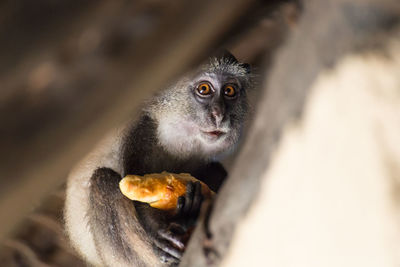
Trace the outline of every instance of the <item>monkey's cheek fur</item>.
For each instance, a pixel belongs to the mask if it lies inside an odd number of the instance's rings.
[[[163,210],[172,211],[176,209],[177,207],[178,198],[186,193],[186,186],[189,181],[200,182],[202,186],[202,193],[205,198],[211,198],[215,193],[211,191],[207,185],[186,173],[177,174],[165,172],[160,173],[148,174],[143,176],[133,175],[128,175],[121,180],[119,184],[122,194],[132,200],[148,203],[152,207]]]

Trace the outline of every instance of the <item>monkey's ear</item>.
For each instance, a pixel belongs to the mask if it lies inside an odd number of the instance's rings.
[[[223,58],[228,60],[229,62],[234,63],[238,63],[238,60],[226,49],[221,49],[217,51],[214,56],[218,58]]]
[[[245,69],[247,74],[249,74],[251,71],[251,65],[247,63],[242,63],[239,65]]]

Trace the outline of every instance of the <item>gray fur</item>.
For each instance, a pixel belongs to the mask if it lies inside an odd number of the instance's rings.
[[[160,263],[160,256],[154,248],[154,242],[157,237],[157,230],[167,228],[172,219],[160,211],[140,203],[132,203],[119,192],[118,181],[127,174],[142,174],[166,171],[178,173],[187,172],[206,183],[214,190],[218,189],[226,175],[222,167],[213,161],[221,155],[232,149],[238,141],[245,116],[247,112],[247,101],[246,92],[252,85],[248,69],[242,64],[231,58],[211,58],[209,62],[186,76],[157,95],[147,103],[136,121],[123,130],[123,134],[108,143],[113,153],[102,152],[104,156],[97,163],[83,164],[91,167],[83,172],[76,171],[69,177],[65,215],[67,230],[74,246],[87,260],[96,265],[117,266],[158,266],[169,265]],[[216,92],[207,101],[195,94],[198,83],[208,81]],[[236,85],[238,98],[228,99],[223,93],[223,88],[227,83]],[[218,118],[210,112],[217,107],[221,114]],[[76,201],[76,190],[79,190],[80,201]],[[216,137],[211,132],[223,133]],[[75,212],[85,210],[84,215]],[[81,228],[88,229],[86,234]],[[89,186],[80,186],[81,182]],[[80,204],[84,208],[75,208]],[[111,157],[110,163],[105,159]],[[83,241],[79,240],[81,234]]]

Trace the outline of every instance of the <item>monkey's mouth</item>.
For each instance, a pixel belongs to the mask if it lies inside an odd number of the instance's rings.
[[[227,133],[221,131],[215,130],[216,131],[202,132],[205,134],[210,137],[214,138],[218,138]]]

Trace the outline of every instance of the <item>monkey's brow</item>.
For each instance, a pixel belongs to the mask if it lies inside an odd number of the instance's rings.
[[[231,84],[236,85],[240,87],[241,85],[240,79],[236,78],[238,77],[232,76],[227,76],[229,77],[222,76],[220,79],[220,81],[222,85]]]

